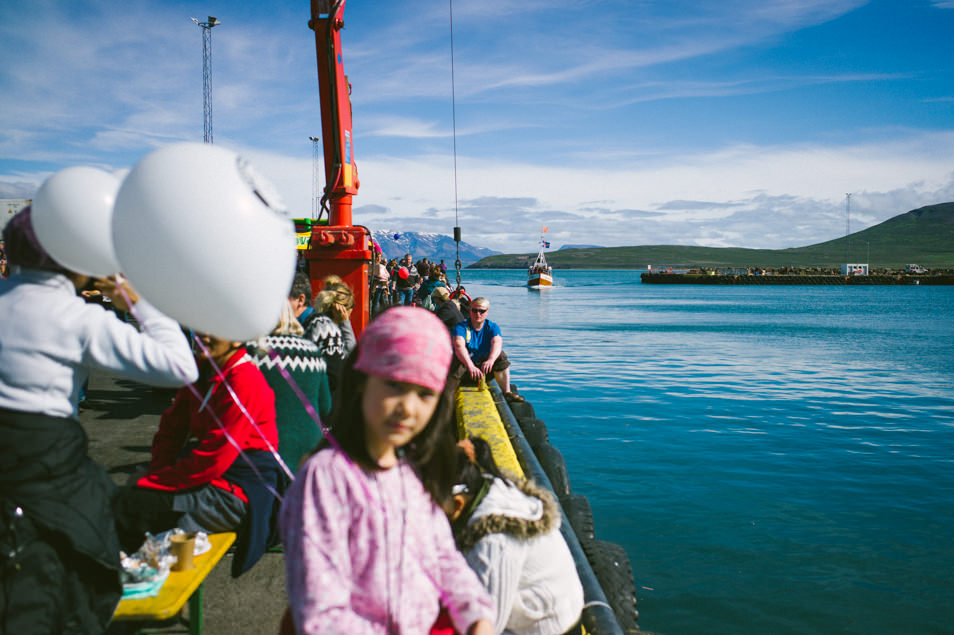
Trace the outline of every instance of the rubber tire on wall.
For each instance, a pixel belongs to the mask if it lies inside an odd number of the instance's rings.
[[[563,456],[558,449],[548,443],[545,443],[533,449],[540,464],[551,483],[555,494],[559,498],[563,497],[571,493],[568,473]]]
[[[535,413],[533,407],[529,402],[510,402],[508,404],[512,413],[518,422],[528,418],[535,418]]]
[[[639,633],[637,604],[633,574],[627,555],[620,545],[600,540],[594,540],[583,544],[584,551],[606,597],[616,616],[623,633]]]
[[[560,503],[563,510],[581,545],[586,542],[594,540],[595,536],[594,522],[591,507],[586,497],[580,494],[570,494],[560,498]]]
[[[520,427],[529,445],[534,449],[549,442],[548,432],[545,423],[541,420],[534,418],[527,418],[519,421]]]

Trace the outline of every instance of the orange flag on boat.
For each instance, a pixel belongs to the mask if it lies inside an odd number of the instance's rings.
[[[544,226],[543,228],[542,226],[542,233],[544,233],[548,232],[548,227]]]

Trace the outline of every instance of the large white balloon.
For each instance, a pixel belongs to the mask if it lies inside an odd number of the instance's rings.
[[[155,306],[187,327],[232,340],[249,340],[270,332],[277,324],[295,272],[297,246],[294,224],[271,185],[235,153],[209,144],[183,143],[160,148],[144,157],[123,181],[116,202],[111,229],[119,263],[135,289]]]
[[[43,183],[32,202],[31,220],[40,244],[57,262],[69,269],[86,275],[107,276],[120,271],[112,240],[111,221],[120,180],[110,173],[91,167],[76,166],[64,169],[52,175]]]

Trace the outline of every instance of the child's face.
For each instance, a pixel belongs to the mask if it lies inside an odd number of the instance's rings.
[[[438,404],[439,394],[431,389],[415,384],[384,379],[369,374],[364,390],[362,400],[362,412],[365,422],[365,435],[370,456],[383,467],[391,467],[396,460],[394,450],[407,444],[426,427]]]

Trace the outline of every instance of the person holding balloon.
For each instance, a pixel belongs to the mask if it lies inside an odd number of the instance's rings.
[[[428,311],[413,307],[394,307],[373,320],[361,336],[344,369],[339,402],[335,402],[324,441],[300,469],[282,507],[280,526],[284,547],[289,611],[297,633],[428,633],[444,607],[457,633],[492,634],[493,607],[490,597],[455,546],[450,526],[441,505],[449,496],[454,474],[454,435],[451,424],[452,397],[443,390],[453,352],[440,321]]]
[[[399,299],[399,304],[407,306],[412,304],[414,292],[420,281],[420,276],[417,267],[414,265],[411,254],[407,253],[404,257],[398,269],[398,274],[396,283]]]
[[[13,271],[8,279],[0,281],[0,450],[0,544],[5,545],[0,584],[6,594],[0,606],[0,631],[12,633],[41,632],[103,633],[121,596],[119,545],[110,503],[115,488],[109,475],[87,455],[87,435],[77,420],[80,388],[93,369],[155,386],[178,387],[196,380],[197,369],[188,344],[178,324],[143,300],[127,282],[95,277],[117,272],[118,265],[100,262],[102,252],[76,232],[65,251],[56,240],[41,240],[40,226],[57,226],[57,219],[91,210],[89,218],[110,209],[119,183],[110,174],[88,168],[74,180],[75,173],[57,173],[43,184],[32,204],[10,219],[2,234]],[[117,318],[113,312],[84,301],[77,292],[94,284],[118,309],[127,310],[131,302],[139,316],[141,331]],[[93,232],[91,242],[105,238]]]
[[[121,545],[128,551],[135,551],[142,543],[145,532],[157,533],[177,527],[187,532],[238,531],[236,555],[232,565],[232,575],[236,577],[252,566],[268,547],[278,508],[277,497],[286,488],[288,480],[276,456],[279,442],[276,420],[275,394],[243,343],[210,334],[199,334],[197,357],[200,373],[198,381],[179,390],[172,404],[162,415],[151,448],[151,460],[145,474],[133,476],[133,486],[122,489],[115,498],[114,507]]]

